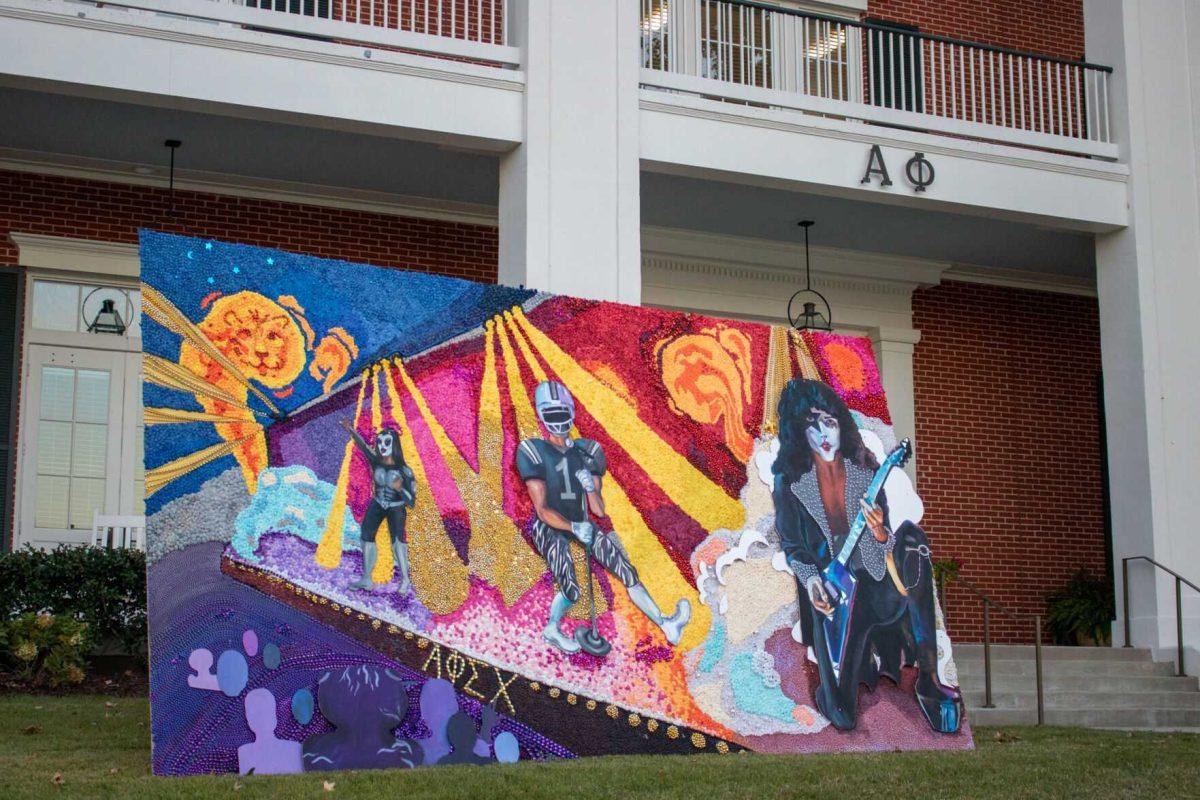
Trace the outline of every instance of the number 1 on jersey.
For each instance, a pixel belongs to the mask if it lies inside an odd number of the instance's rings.
[[[559,494],[562,500],[574,500],[578,496],[572,491],[571,484],[571,479],[566,458],[562,458],[557,465],[557,469],[562,473],[565,490]]]

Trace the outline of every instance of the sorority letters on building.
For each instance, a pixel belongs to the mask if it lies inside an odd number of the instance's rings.
[[[142,258],[153,763],[160,775],[226,771],[269,773],[541,760],[611,753],[797,752],[971,747],[951,651],[938,606],[920,500],[902,469],[912,447],[894,434],[869,340],[575,298],[144,232]]]

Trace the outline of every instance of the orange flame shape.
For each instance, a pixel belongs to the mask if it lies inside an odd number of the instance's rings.
[[[314,379],[322,381],[323,392],[328,393],[344,377],[354,359],[358,358],[359,350],[353,336],[342,327],[332,327],[316,346],[313,359],[309,366],[309,373]]]
[[[746,461],[752,455],[753,439],[746,429],[743,417],[744,410],[751,398],[751,342],[745,334],[736,329],[721,327],[673,337],[659,344],[657,354],[663,381],[671,400],[673,411],[703,424],[722,423],[726,445],[739,460]]]

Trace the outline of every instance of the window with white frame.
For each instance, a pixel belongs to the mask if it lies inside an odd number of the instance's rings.
[[[140,339],[141,305],[140,290],[130,288],[38,279],[33,281],[30,301],[31,327],[36,330],[89,333],[106,311],[106,303],[125,328],[122,336]]]

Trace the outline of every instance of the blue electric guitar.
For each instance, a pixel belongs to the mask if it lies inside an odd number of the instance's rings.
[[[848,629],[856,593],[857,581],[847,566],[866,526],[865,515],[861,507],[839,553],[822,572],[822,582],[833,610],[823,621],[826,644],[836,678],[840,678],[847,640]],[[913,452],[908,438],[902,440],[888,455],[876,472],[867,490],[865,500],[873,506],[891,470],[905,465]]]

